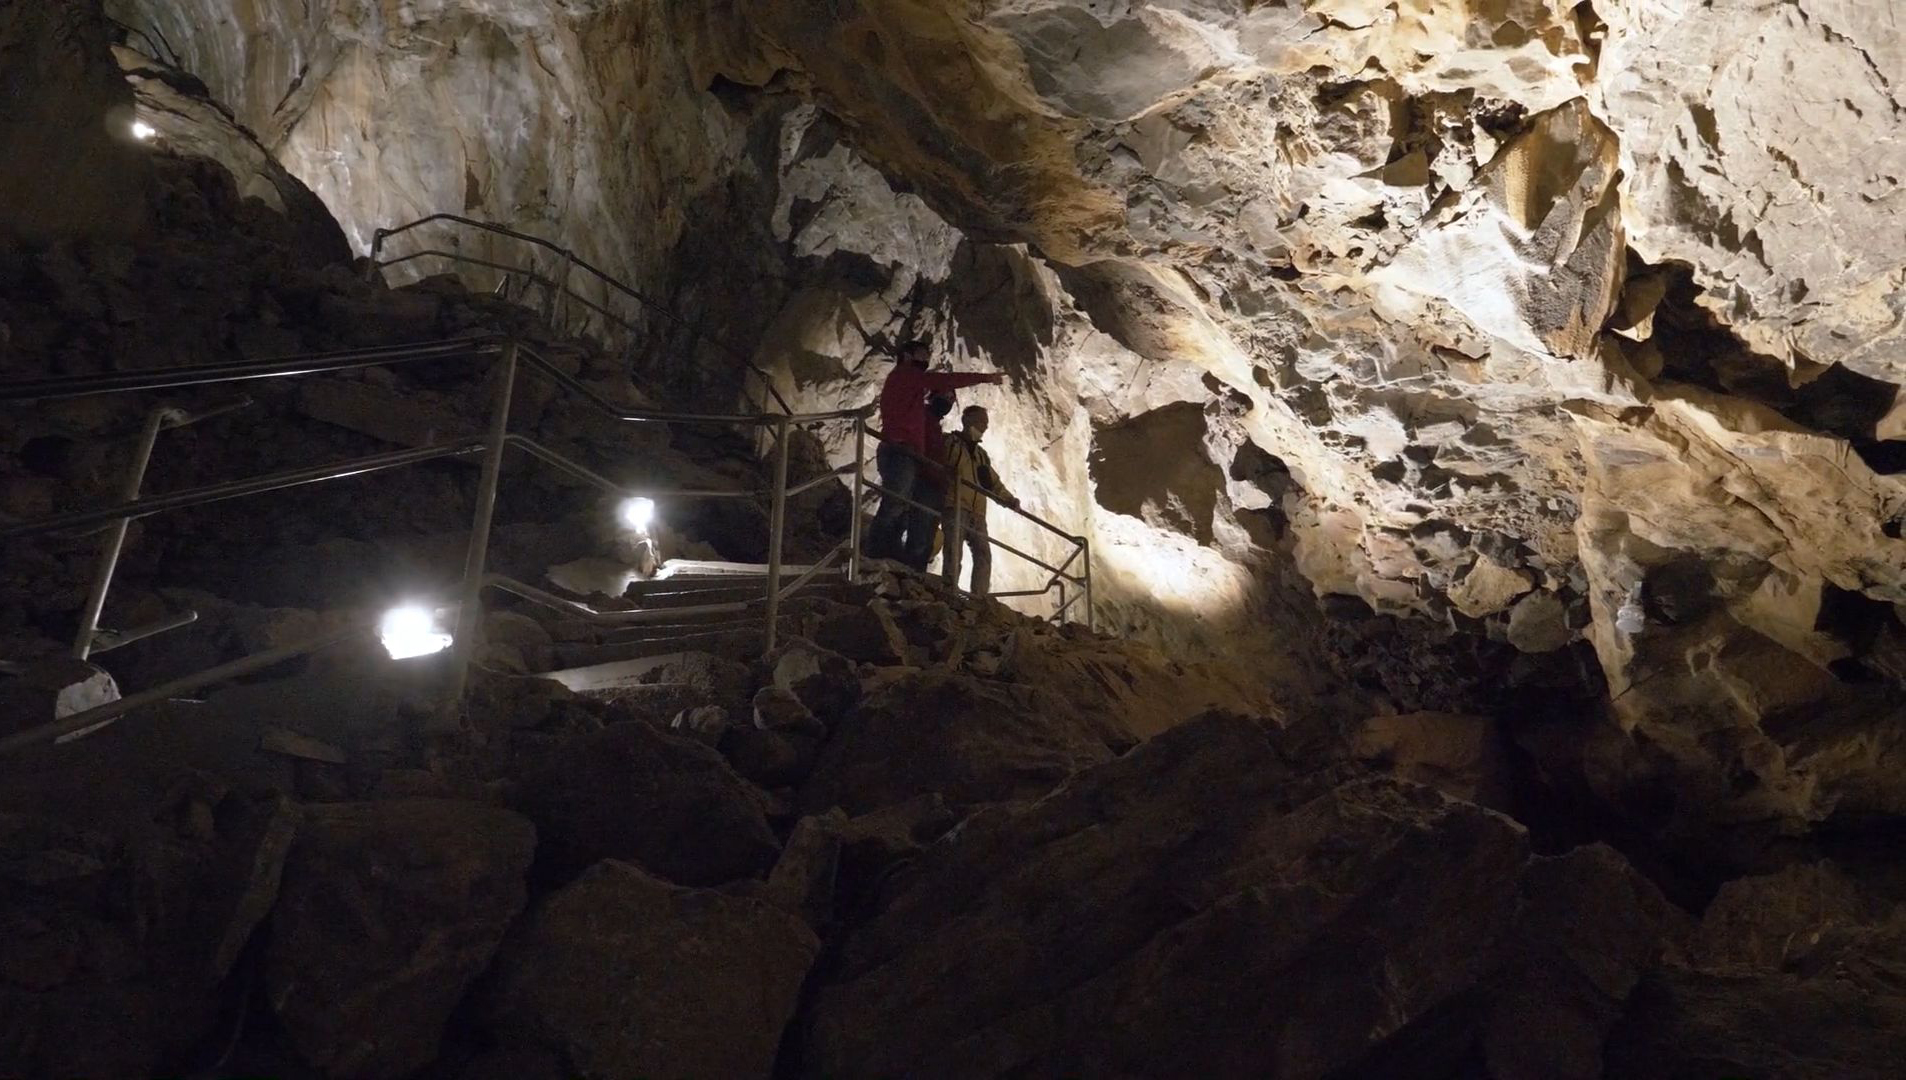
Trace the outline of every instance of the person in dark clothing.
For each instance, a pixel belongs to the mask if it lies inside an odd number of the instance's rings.
[[[955,403],[949,394],[935,393],[928,397],[926,425],[923,442],[926,462],[916,471],[913,499],[921,505],[910,507],[904,523],[900,559],[916,571],[925,571],[934,554],[935,541],[944,524],[936,514],[945,501],[946,479],[941,463],[945,459],[946,441],[943,422]]]
[[[917,475],[926,465],[927,396],[933,392],[948,393],[968,386],[1000,383],[1004,375],[993,373],[932,372],[928,370],[929,347],[922,341],[909,341],[900,348],[894,370],[887,377],[880,396],[881,440],[876,454],[881,486],[898,495],[913,499]],[[884,495],[867,533],[866,552],[872,558],[904,557],[902,543],[911,508],[899,499]]]

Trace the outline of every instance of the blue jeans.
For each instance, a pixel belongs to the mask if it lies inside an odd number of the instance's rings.
[[[876,457],[881,486],[894,494],[883,494],[874,518],[868,529],[865,545],[866,555],[878,558],[897,558],[903,556],[902,535],[912,516],[911,507],[894,496],[913,497],[919,464],[918,459],[904,448],[892,443],[883,442],[878,445]]]

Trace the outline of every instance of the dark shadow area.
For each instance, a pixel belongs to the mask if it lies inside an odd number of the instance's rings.
[[[1906,472],[1906,442],[1879,439],[1877,424],[1893,409],[1899,386],[1833,364],[1796,387],[1786,363],[1752,350],[1698,302],[1702,289],[1693,281],[1691,267],[1676,262],[1650,268],[1630,252],[1630,274],[1659,273],[1667,275],[1667,291],[1655,315],[1654,339],[1664,359],[1663,376],[1755,402],[1808,429],[1845,439],[1872,471],[1886,476]]]

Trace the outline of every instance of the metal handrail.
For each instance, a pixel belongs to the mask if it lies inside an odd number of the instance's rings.
[[[472,454],[485,450],[483,439],[468,439],[459,442],[384,453],[182,490],[161,495],[147,496],[83,511],[77,511],[0,527],[0,542],[53,533],[79,530],[205,504],[414,465],[428,461]]]
[[[989,535],[989,543],[1053,573],[1058,578],[1083,586],[1088,582],[1085,577],[1067,574],[1062,568],[1054,566]],[[867,488],[885,497],[896,498],[903,504],[913,507],[944,521],[946,514],[941,510],[933,508],[906,496],[901,496],[887,488],[871,481],[865,481]],[[1076,544],[1081,542],[1076,538],[1069,538]],[[984,494],[984,489],[973,488]],[[1075,547],[1074,559],[1078,553]],[[1065,565],[1070,566],[1070,558]]]
[[[508,339],[500,334],[455,340],[294,355],[221,363],[49,378],[0,383],[0,402],[58,399],[109,393],[153,391],[258,379],[328,373],[433,360],[466,359],[499,354]]]
[[[767,372],[740,350],[694,326],[665,305],[552,241],[497,224],[450,213],[436,213],[398,226],[374,230],[369,263],[376,271],[426,254],[486,266],[506,272],[523,274],[552,290],[585,304],[631,333],[641,328],[568,289],[567,282],[544,278],[529,268],[512,267],[457,253],[430,250],[391,260],[380,260],[384,241],[432,223],[448,222],[537,246],[562,258],[565,272],[574,267],[594,276],[607,287],[626,296],[658,316],[688,331],[694,338],[709,343],[759,377],[766,392],[786,415],[794,412]]]
[[[278,377],[292,377],[435,359],[495,357],[493,393],[485,436],[395,451],[149,496],[131,495],[111,505],[0,527],[0,541],[110,524],[124,526],[134,519],[234,498],[479,453],[484,461],[459,598],[452,704],[461,699],[480,619],[481,590],[491,587],[590,621],[637,626],[692,614],[744,614],[764,609],[766,650],[774,648],[781,603],[845,556],[848,580],[858,580],[862,503],[867,489],[940,517],[941,511],[866,480],[866,409],[779,415],[692,414],[630,409],[614,404],[513,337],[487,337],[227,363],[0,384],[0,402],[163,389]],[[772,426],[776,441],[766,590],[749,601],[603,612],[487,571],[489,532],[504,451],[513,446],[611,494],[715,498],[754,497],[758,492],[698,489],[646,493],[619,485],[529,437],[507,430],[516,377],[520,366],[529,366],[613,418],[633,422],[707,423]],[[102,726],[132,709],[323,648],[362,631],[360,627],[229,662],[94,709],[0,739],[0,753],[38,742],[74,737]],[[781,580],[786,507],[789,497],[846,474],[853,477],[854,506],[848,537],[784,586]],[[788,483],[790,432],[795,423],[845,421],[854,423],[855,461],[791,488]],[[1088,620],[1091,613],[1091,566],[1088,541],[1066,534],[1031,513],[1009,507],[1075,546],[1071,555],[1057,567],[989,535],[987,542],[1053,573],[1043,593],[1062,581],[1082,586]],[[87,605],[95,620],[111,581],[109,568]],[[1061,584],[1060,620],[1078,597],[1067,599]],[[955,477],[955,483],[997,501],[994,495]],[[1082,554],[1086,560],[1083,576],[1067,572]]]

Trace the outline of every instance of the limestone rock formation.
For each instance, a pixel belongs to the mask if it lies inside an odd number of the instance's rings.
[[[430,798],[370,803],[341,803],[307,808],[285,870],[280,900],[274,914],[265,986],[274,1010],[305,1059],[333,1075],[398,1078],[434,1059],[443,1030],[467,985],[487,967],[506,927],[521,908],[536,833],[527,820],[508,811]]]
[[[501,961],[492,1010],[497,1027],[558,1050],[580,1077],[763,1077],[771,1075],[782,1030],[792,1017],[801,985],[820,943],[799,919],[760,901],[671,886],[628,864],[611,860],[599,863],[539,906]]]
[[[289,0],[22,0],[0,5],[1,90],[0,353],[7,381],[255,359],[318,349],[509,332],[547,346],[558,369],[611,401],[719,412],[856,408],[874,399],[899,341],[1006,380],[960,395],[992,412],[987,441],[1010,489],[1049,526],[996,506],[994,600],[868,562],[860,582],[782,607],[781,648],[764,657],[755,631],[698,637],[624,684],[578,696],[531,673],[628,660],[631,641],[498,601],[456,731],[422,732],[426,677],[345,648],[0,766],[0,1074],[499,1076],[1020,1074],[1479,1077],[1890,1076],[1904,1055],[1902,887],[1891,848],[1906,810],[1906,523],[1900,230],[1906,24],[1897,5],[1849,0],[1222,0],[293,2]],[[133,524],[107,621],[126,628],[197,610],[200,622],[104,659],[117,686],[142,689],[449,584],[462,564],[474,475],[451,464]],[[165,439],[146,490],[162,491],[474,433],[487,413],[481,372],[436,365],[248,387],[249,407]],[[148,401],[106,397],[8,405],[0,430],[0,526],[114,500]],[[625,425],[525,384],[511,422],[621,484],[732,488],[762,482],[761,442],[688,424]],[[611,608],[640,602],[589,571],[627,543],[596,493],[509,459],[490,565]],[[67,646],[99,538],[0,541],[0,702]],[[669,553],[765,560],[766,505],[665,506]],[[361,264],[380,228],[437,211],[487,219],[552,240],[634,287],[613,290],[550,250],[441,223],[387,241],[384,281]],[[790,503],[789,560],[815,559],[848,530],[848,485],[824,483]],[[856,451],[851,424],[797,425],[790,474],[818,480]],[[529,275],[570,275],[576,298],[543,303]],[[237,395],[182,387],[167,404],[225,407]],[[518,267],[445,264],[432,247]]]
[[[704,745],[668,734],[646,723],[619,723],[565,742],[523,772],[518,781],[518,807],[538,825],[540,872],[556,882],[568,880],[603,858],[629,859],[665,879],[688,885],[713,885],[767,870],[778,848],[764,818],[761,802],[717,754]]]
[[[972,678],[922,673],[903,675],[874,692],[833,735],[802,792],[802,805],[819,812],[836,806],[857,815],[934,792],[959,805],[1038,796],[1081,767],[1105,761],[1134,741],[1113,718],[1079,715],[1062,699],[1036,688],[988,684]]]
[[[926,854],[876,919],[852,936],[812,1011],[812,1075],[999,1075],[1012,1073],[1322,1077],[1360,1070],[1375,1075],[1429,1075],[1484,1038],[1503,1076],[1600,1075],[1600,1041],[1657,949],[1667,905],[1614,853],[1586,850],[1554,863],[1529,860],[1525,834],[1509,820],[1409,783],[1345,777],[1314,738],[1215,713],[1163,735],[1117,761],[1083,771],[1039,803],[980,813]],[[1515,1013],[1538,1010],[1549,1034],[1536,1040]],[[1584,923],[1586,896],[1600,907],[1595,928]]]

